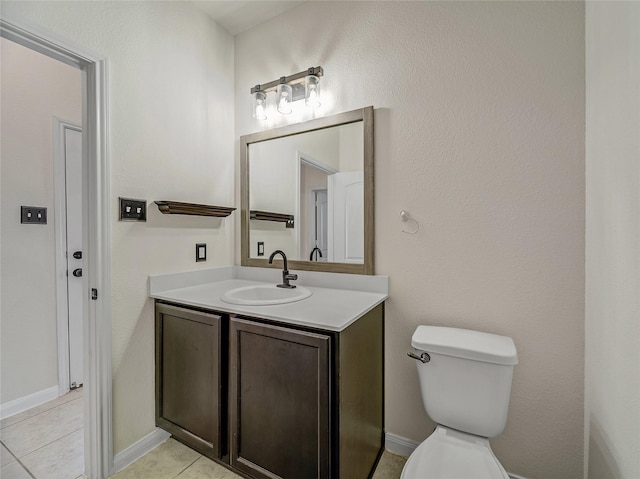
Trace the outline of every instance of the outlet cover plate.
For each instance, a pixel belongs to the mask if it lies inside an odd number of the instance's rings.
[[[146,222],[146,200],[135,199],[119,197],[120,210],[119,221],[135,221]]]
[[[196,262],[202,262],[206,261],[206,251],[207,247],[206,243],[197,243],[196,246]]]

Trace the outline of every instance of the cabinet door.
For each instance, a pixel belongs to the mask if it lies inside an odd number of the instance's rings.
[[[164,304],[156,304],[156,421],[158,426],[166,430],[183,442],[210,457],[219,458],[224,454],[225,423],[223,404],[221,364],[222,366],[221,317],[217,315],[199,312]]]
[[[239,470],[258,478],[308,479],[329,477],[330,445],[330,362],[330,340],[329,336],[255,322],[232,317],[230,323],[230,394],[231,464]]]

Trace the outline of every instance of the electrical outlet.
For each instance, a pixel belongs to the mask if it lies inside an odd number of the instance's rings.
[[[21,224],[47,224],[47,208],[45,207],[21,206]]]
[[[146,200],[141,200],[119,197],[120,207],[120,221],[139,221],[146,222]]]
[[[264,256],[264,242],[261,241],[257,243],[257,256]]]

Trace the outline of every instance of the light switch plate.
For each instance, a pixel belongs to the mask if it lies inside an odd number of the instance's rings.
[[[135,199],[119,197],[120,211],[120,215],[119,217],[120,221],[137,221],[146,222],[146,200]]]
[[[47,224],[47,207],[21,206],[21,224]]]

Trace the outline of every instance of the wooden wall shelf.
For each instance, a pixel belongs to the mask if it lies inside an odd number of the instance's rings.
[[[258,220],[280,222],[284,222],[287,229],[288,228],[294,228],[294,215],[285,214],[255,210],[250,210],[250,220]]]
[[[158,209],[164,214],[196,215],[201,216],[226,217],[230,215],[236,208],[207,205],[172,201],[154,201],[158,207]]]

